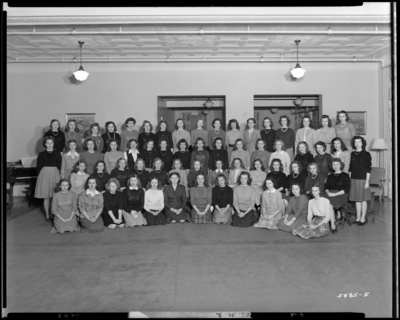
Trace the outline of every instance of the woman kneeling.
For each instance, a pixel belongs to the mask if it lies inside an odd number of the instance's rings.
[[[123,215],[125,219],[126,223],[126,227],[130,227],[146,225],[147,223],[141,212],[144,206],[144,191],[141,185],[138,175],[132,174],[128,180],[128,186],[123,192]]]
[[[123,206],[123,197],[122,192],[118,191],[120,188],[120,181],[116,178],[111,178],[106,184],[105,189],[106,187],[107,191],[103,193],[104,203],[104,209],[102,214],[103,222],[104,220],[104,225],[110,229],[115,229],[116,227],[120,228],[124,227],[125,220],[122,214]]]
[[[254,190],[251,186],[251,180],[250,173],[244,171],[240,173],[237,182],[238,186],[234,188],[234,199],[233,203],[236,212],[232,215],[232,225],[240,227],[249,227],[254,225],[257,220],[256,211],[255,213],[254,207],[256,200],[256,194]]]
[[[191,214],[191,218],[194,223],[212,223],[212,219],[211,212],[210,208],[212,200],[212,195],[211,188],[205,186],[205,177],[202,173],[196,176],[196,187],[192,187],[190,190],[190,200],[192,207]]]
[[[151,188],[145,192],[145,199],[143,216],[144,216],[149,226],[150,225],[165,225],[167,222],[165,215],[163,214],[164,204],[164,193],[163,193],[160,181],[154,176],[150,181]]]

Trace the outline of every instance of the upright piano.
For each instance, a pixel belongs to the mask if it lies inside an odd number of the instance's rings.
[[[23,167],[21,161],[15,162],[7,162],[7,182],[9,182],[11,187],[11,206],[13,202],[13,190],[15,183],[19,183],[28,184],[27,192],[26,197],[28,201],[28,205],[32,208],[34,201],[34,194],[36,185],[37,177],[36,167]]]

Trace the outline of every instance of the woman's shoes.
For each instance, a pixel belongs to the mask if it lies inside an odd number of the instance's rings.
[[[338,232],[337,228],[333,229],[332,230],[332,234],[336,234]]]
[[[361,221],[357,224],[361,226],[366,224],[369,222],[367,220],[363,222],[362,223]]]

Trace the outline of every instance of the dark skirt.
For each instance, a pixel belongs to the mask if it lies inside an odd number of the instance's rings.
[[[85,218],[80,218],[80,221],[79,221],[82,228],[81,232],[100,232],[104,230],[104,223],[101,215],[100,215],[95,222],[91,222],[91,221]]]
[[[351,179],[351,185],[350,189],[349,198],[350,201],[359,202],[367,201],[371,200],[371,193],[370,188],[366,189],[364,188],[366,180]]]
[[[243,227],[248,227],[252,226],[256,223],[258,218],[257,214],[255,210],[251,210],[242,218],[239,217],[236,211],[235,210],[232,216],[232,226]]]
[[[300,216],[300,218],[295,220],[290,226],[285,225],[284,222],[284,217],[279,220],[278,224],[278,228],[283,231],[290,232],[299,227],[303,224],[306,223],[306,220]],[[292,219],[293,215],[294,214],[290,214],[287,220],[289,221]]]
[[[143,213],[143,215],[147,222],[147,225],[151,226],[156,225],[165,225],[167,224],[167,220],[162,210],[159,214],[158,214],[155,216],[151,213],[145,210]]]
[[[332,197],[327,196],[326,198],[329,200],[333,208],[338,209],[347,204],[349,199],[349,194],[343,194],[338,196]],[[329,191],[333,192],[337,192],[338,191],[332,190]]]
[[[37,198],[45,199],[53,197],[54,191],[54,189],[59,181],[60,180],[60,176],[59,171],[57,167],[43,167],[40,172],[38,176],[35,189],[35,193],[34,197]]]
[[[76,215],[75,214],[71,220],[72,221],[65,222],[61,221],[55,214],[54,218],[53,227],[51,231],[51,233],[63,233],[67,231],[71,232],[75,232],[80,231],[80,227],[79,227]],[[63,210],[57,213],[64,219],[68,219],[71,215],[71,211],[69,210]]]
[[[222,216],[216,208],[215,208],[213,212],[213,222],[218,224],[219,223],[227,224],[231,224],[232,218],[232,207],[231,207],[227,209],[223,215]]]
[[[120,225],[121,224],[125,224],[125,219],[122,213],[121,217],[122,221],[122,222],[118,224],[115,223],[110,216],[108,212],[104,209],[102,213],[101,212],[101,216],[103,220],[105,226],[107,227],[112,224]],[[112,210],[114,217],[118,218],[118,210]]]
[[[212,220],[212,216],[210,207],[204,215],[199,215],[194,208],[191,211],[191,221],[198,224],[208,224],[213,222]],[[203,212],[206,207],[204,206],[205,207],[197,206],[198,210]]]
[[[166,208],[164,209],[165,215],[167,219],[167,222],[171,224],[172,220],[178,221],[182,220],[189,221],[189,218],[184,206],[179,215]]]

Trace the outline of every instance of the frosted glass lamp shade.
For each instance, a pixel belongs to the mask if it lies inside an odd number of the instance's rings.
[[[299,78],[303,77],[306,71],[305,69],[301,68],[299,64],[296,64],[295,68],[291,71],[292,76],[295,78]]]
[[[80,67],[77,71],[73,73],[76,79],[80,81],[82,81],[86,80],[89,74],[89,73],[84,70],[82,66],[80,66]]]
[[[374,139],[371,144],[371,150],[387,150],[389,147],[385,139]]]

